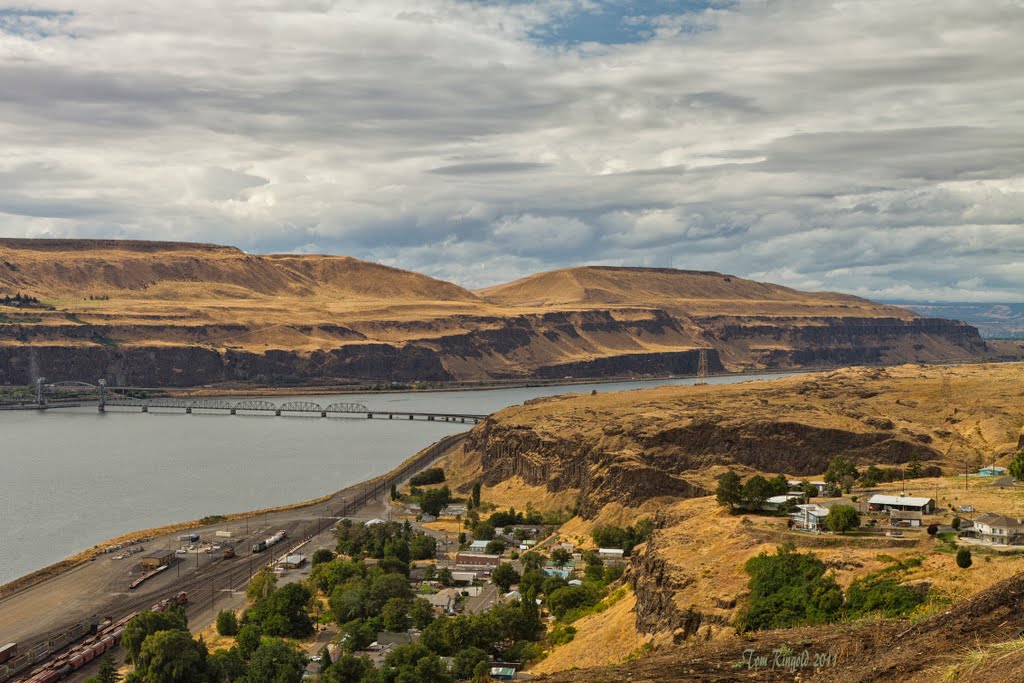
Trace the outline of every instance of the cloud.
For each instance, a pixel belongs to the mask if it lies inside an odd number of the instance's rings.
[[[537,2],[254,0],[217,6],[186,0],[171,6],[110,0],[28,0],[0,17],[0,235],[178,239],[232,243],[247,250],[350,253],[479,287],[552,267],[586,263],[688,267],[876,297],[1024,300],[1024,123],[1017,104],[1024,99],[1024,12],[1011,0],[944,0],[867,3],[764,0],[612,3],[601,0],[541,0]]]

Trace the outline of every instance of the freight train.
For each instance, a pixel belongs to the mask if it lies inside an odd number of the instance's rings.
[[[97,629],[96,633],[72,649],[32,672],[23,683],[47,683],[60,680],[119,644],[127,623],[141,612],[140,610],[118,620],[107,619]],[[188,600],[187,593],[183,591],[151,606],[148,611],[162,612],[172,605],[184,605]]]
[[[280,530],[273,535],[257,543],[252,546],[252,552],[255,553],[263,552],[268,548],[287,538],[287,534],[285,530]]]

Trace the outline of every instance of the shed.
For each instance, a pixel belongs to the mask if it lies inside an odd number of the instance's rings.
[[[295,554],[291,555],[288,555],[278,563],[282,568],[289,569],[296,569],[304,565],[307,560],[306,556],[299,554]]]
[[[515,680],[516,676],[516,672],[514,668],[508,667],[491,667],[489,674],[491,679],[498,680]]]
[[[892,509],[890,512],[890,523],[894,525],[907,526],[916,528],[922,526],[922,513],[918,510],[898,510]]]
[[[978,473],[981,476],[1004,476],[1008,474],[1008,469],[1000,466],[990,465],[980,469]]]
[[[175,558],[175,551],[168,549],[161,549],[148,552],[143,555],[141,559],[141,564],[144,568],[151,569],[155,569],[161,566],[170,564]]]
[[[932,514],[934,511],[934,500],[930,498],[906,496],[904,495],[889,495],[875,494],[868,501],[870,509],[886,511],[893,510],[904,510],[919,511],[923,514]]]
[[[472,571],[452,571],[452,580],[456,583],[472,584],[477,578],[477,573]]]

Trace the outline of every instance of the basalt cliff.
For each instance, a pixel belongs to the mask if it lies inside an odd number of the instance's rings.
[[[703,356],[709,372],[854,364],[976,360],[988,352],[976,329],[960,322],[920,317],[910,311],[840,294],[803,292],[717,273],[635,268],[587,267],[555,271],[475,292],[423,275],[341,256],[247,254],[232,247],[203,244],[125,241],[0,239],[0,384],[27,384],[39,377],[93,381],[101,377],[119,385],[186,386],[244,381],[263,384],[440,381],[695,374]],[[4,298],[20,294],[40,300],[38,305],[3,305]]]

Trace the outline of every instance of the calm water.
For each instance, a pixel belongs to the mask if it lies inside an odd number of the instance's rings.
[[[351,418],[236,416],[171,413],[107,412],[84,408],[46,411],[0,411],[0,585],[124,532],[215,514],[235,512],[296,502],[320,496],[383,473],[444,435],[468,429],[468,425],[437,422]],[[693,380],[659,381],[457,392],[377,394],[309,397],[324,406],[334,401],[357,401],[374,410],[488,413],[535,397],[573,392],[618,391],[668,384],[693,384]],[[732,383],[760,376],[713,378],[711,383]],[[277,403],[302,397],[270,398]]]

